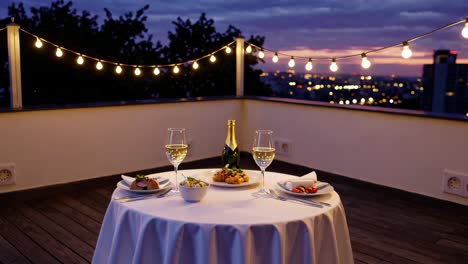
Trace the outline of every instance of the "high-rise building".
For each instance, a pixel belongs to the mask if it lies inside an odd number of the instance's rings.
[[[423,109],[429,111],[440,113],[459,113],[463,114],[468,113],[468,64],[456,64],[457,52],[448,50],[438,50],[434,52],[434,60],[433,64],[427,64],[423,66],[423,85],[424,89],[423,102]]]

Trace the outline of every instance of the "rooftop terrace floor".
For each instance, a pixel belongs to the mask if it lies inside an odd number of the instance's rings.
[[[349,227],[355,263],[399,263],[468,263],[468,207],[404,192],[318,171],[318,175],[321,180],[331,182],[340,195],[345,208]],[[95,180],[14,193],[0,195],[0,200],[3,204],[0,210],[0,263],[90,263],[92,258],[103,218],[111,195],[119,178],[117,175]],[[278,161],[274,161],[268,170],[296,175],[302,175],[312,170],[308,168]],[[208,168],[216,167],[220,164],[218,157],[182,164],[179,169]],[[244,168],[257,169],[251,158],[243,154],[241,163]],[[142,173],[171,170],[170,166],[146,171]]]

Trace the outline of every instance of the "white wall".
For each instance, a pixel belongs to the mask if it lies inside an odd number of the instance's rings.
[[[244,125],[243,138],[252,137],[254,130],[260,128],[274,130],[276,137],[292,140],[291,156],[276,155],[278,159],[319,169],[374,183],[468,205],[468,199],[441,192],[442,172],[445,168],[468,174],[468,122],[464,122],[363,111],[352,111],[334,108],[252,100],[245,100],[241,115]],[[241,147],[245,150],[250,150],[251,141],[243,141]]]
[[[163,150],[166,128],[171,127],[185,127],[188,131],[188,138],[192,139],[192,144],[187,161],[197,159],[213,157],[221,153],[226,135],[228,119],[239,119],[241,101],[236,99],[216,101],[154,104],[129,106],[17,112],[0,114],[0,163],[12,162],[16,164],[16,185],[0,186],[0,193],[80,180],[161,166],[169,165]],[[179,168],[183,169],[183,163]]]

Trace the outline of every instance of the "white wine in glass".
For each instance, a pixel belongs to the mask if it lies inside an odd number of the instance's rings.
[[[185,134],[185,128],[168,128],[166,142],[165,147],[166,155],[168,159],[174,167],[175,174],[176,180],[175,185],[172,191],[178,193],[179,191],[179,183],[177,177],[178,167],[182,162],[186,156],[188,151],[188,147]]]
[[[271,164],[274,159],[275,155],[275,149],[273,143],[272,137],[273,131],[269,130],[256,130],[255,133],[253,146],[252,151],[253,158],[258,166],[260,167],[262,175],[262,183],[261,188],[259,192],[260,195],[268,196],[268,194],[265,190],[264,179],[265,169]]]

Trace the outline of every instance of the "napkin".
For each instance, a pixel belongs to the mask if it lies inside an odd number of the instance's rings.
[[[291,176],[286,180],[279,182],[282,186],[290,191],[299,185],[315,185],[317,182],[317,176],[315,171],[312,171],[312,172],[305,175],[299,178],[297,177]]]

